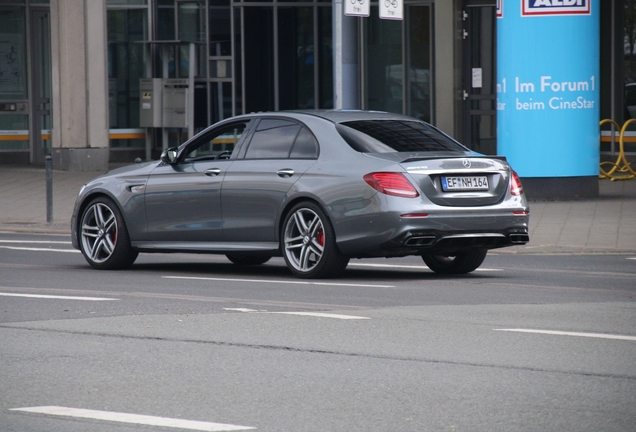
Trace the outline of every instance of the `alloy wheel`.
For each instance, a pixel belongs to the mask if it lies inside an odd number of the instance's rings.
[[[112,210],[105,203],[97,202],[92,205],[84,214],[81,225],[81,230],[82,248],[86,254],[87,258],[96,263],[102,263],[109,259],[114,252],[117,242],[117,232],[118,234],[117,220]]]
[[[307,208],[301,208],[296,211],[288,220],[284,233],[284,242],[285,254],[290,264],[299,272],[309,272],[318,265],[324,253],[325,241],[325,237],[323,223],[319,216],[313,211]]]

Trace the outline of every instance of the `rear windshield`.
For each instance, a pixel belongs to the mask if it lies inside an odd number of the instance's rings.
[[[454,151],[465,152],[469,150],[437,129],[423,122],[390,120],[366,120],[346,122],[337,125],[338,132],[353,149],[360,152],[381,153],[404,152],[439,152]]]

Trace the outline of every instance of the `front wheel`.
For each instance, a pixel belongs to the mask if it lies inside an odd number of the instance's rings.
[[[91,201],[82,214],[80,229],[80,241],[81,251],[88,263],[94,268],[107,270],[127,268],[133,264],[139,253],[131,248],[130,241],[124,219],[115,203],[107,197],[99,197]]]
[[[487,254],[487,250],[472,250],[468,251],[462,251],[447,255],[443,254],[423,254],[422,259],[428,267],[436,273],[443,274],[464,274],[472,272],[482,264]]]
[[[312,202],[303,202],[293,207],[287,216],[284,223],[281,236],[282,240],[283,256],[290,271],[300,278],[324,278],[337,276],[345,269],[349,261],[349,257],[342,254],[338,248],[336,243],[334,230],[325,212],[316,204]]]

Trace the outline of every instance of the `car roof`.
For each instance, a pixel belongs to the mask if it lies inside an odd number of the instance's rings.
[[[421,121],[414,118],[399,114],[378,111],[358,110],[349,110],[341,109],[339,110],[297,110],[283,111],[261,112],[249,114],[246,116],[287,116],[296,118],[300,118],[304,116],[309,116],[318,117],[329,121],[333,123],[341,123],[350,121],[373,120],[391,120],[414,121]]]

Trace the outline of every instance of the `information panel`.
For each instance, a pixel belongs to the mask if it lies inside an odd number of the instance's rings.
[[[600,104],[599,91],[599,20],[597,0],[498,0],[497,5],[497,127],[498,153],[505,156],[521,177],[570,177],[599,175]]]

